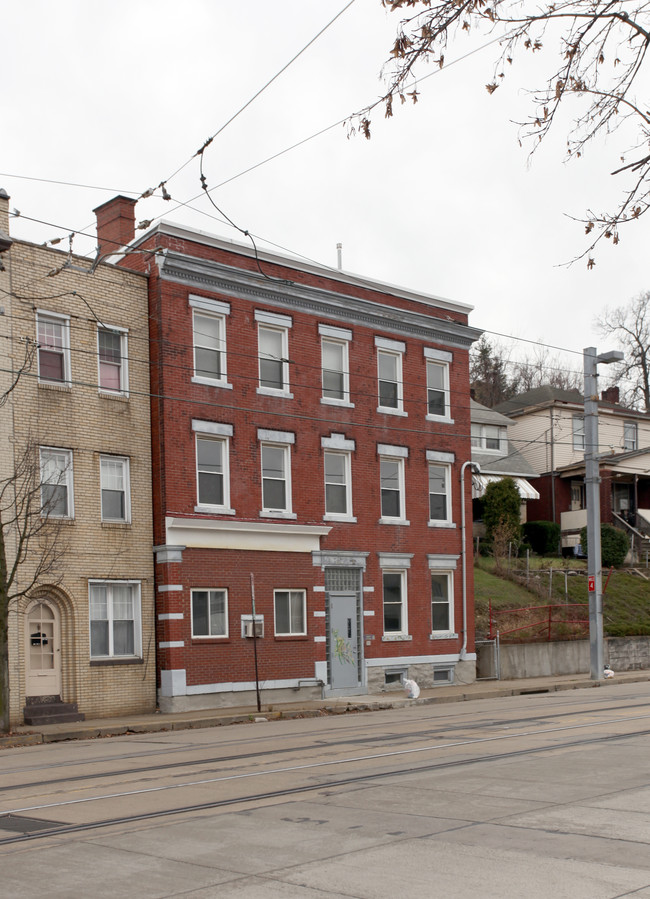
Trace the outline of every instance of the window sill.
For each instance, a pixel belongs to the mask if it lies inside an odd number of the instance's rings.
[[[445,522],[433,520],[428,521],[428,527],[433,528],[452,529],[456,529],[457,526],[455,522]]]
[[[329,514],[325,513],[322,520],[327,521],[345,523],[356,523],[358,519],[354,516],[350,516],[338,515],[331,513]]]
[[[405,519],[387,518],[382,517],[378,521],[379,524],[384,525],[410,526],[410,521]]]
[[[278,642],[297,641],[308,641],[309,638],[307,634],[274,634],[274,640]]]
[[[128,402],[129,396],[127,392],[119,391],[113,391],[105,390],[100,388],[98,391],[98,396],[106,399],[124,402]]]
[[[121,521],[101,521],[101,527],[105,529],[123,529],[131,527],[131,522]]]
[[[259,514],[261,518],[282,519],[293,520],[297,519],[297,513],[276,511],[261,511]]]
[[[196,376],[192,376],[191,383],[218,388],[229,389],[233,389],[233,385],[226,381],[207,379],[209,378],[203,378]]]
[[[321,397],[320,402],[322,404],[341,407],[344,408],[354,408],[355,404],[349,401],[343,400],[339,400],[331,398]]]
[[[194,507],[194,511],[197,513],[215,515],[235,515],[236,513],[235,509],[210,506],[198,505]]]
[[[273,388],[258,387],[256,390],[257,394],[261,395],[272,396],[277,398],[286,399],[294,399],[294,394],[288,391],[271,389]]]
[[[404,417],[408,417],[408,413],[406,411],[398,409],[378,406],[376,410],[378,413],[399,416]]]
[[[190,645],[195,646],[199,646],[207,644],[212,645],[215,643],[231,643],[231,638],[227,635],[223,636],[217,635],[207,635],[205,636],[192,636]]]
[[[443,640],[458,639],[458,634],[450,632],[434,632],[429,635],[429,640]]]
[[[389,634],[391,635],[384,634],[382,637],[382,642],[405,642],[412,641],[412,635],[406,634]]]
[[[106,658],[90,659],[90,666],[93,667],[119,666],[128,665],[142,665],[145,661],[139,657],[110,657]]]
[[[435,423],[454,424],[454,419],[447,416],[440,416],[428,414],[425,417],[426,421],[437,422]]]
[[[40,381],[39,379],[38,387],[43,389],[56,391],[70,393],[72,392],[72,388],[70,383],[66,382],[60,382]]]

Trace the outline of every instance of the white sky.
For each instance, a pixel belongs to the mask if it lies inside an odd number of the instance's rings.
[[[621,305],[650,286],[641,269],[647,258],[647,226],[643,220],[623,228],[619,247],[601,246],[591,273],[582,260],[569,269],[560,265],[586,248],[583,228],[564,215],[604,209],[619,197],[619,183],[608,174],[617,167],[619,146],[603,141],[578,162],[563,165],[564,132],[559,131],[530,164],[513,122],[526,114],[523,76],[533,74],[535,61],[524,61],[492,97],[483,86],[492,79],[493,47],[423,80],[418,105],[400,107],[390,122],[377,110],[369,142],[359,135],[349,140],[342,125],[213,192],[215,202],[264,249],[287,251],[335,267],[337,242],[343,242],[343,267],[348,271],[473,305],[471,325],[578,351],[590,344],[608,350],[591,325],[606,305]],[[10,220],[13,236],[40,242],[80,228],[92,236],[75,238],[74,251],[94,252],[94,208],[118,192],[140,193],[170,176],[346,4],[345,0],[128,0],[99,3],[86,0],[25,0],[3,8],[0,71],[3,87],[0,181],[23,216]],[[391,45],[398,19],[375,0],[357,0],[315,44],[221,134],[205,152],[204,168],[210,188],[360,109],[380,93],[379,73]],[[137,221],[160,216],[228,238],[242,239],[203,198],[181,209],[154,197],[137,204]],[[166,185],[175,200],[185,202],[201,193],[197,159]],[[448,63],[464,55],[474,45],[462,39],[446,51]],[[92,185],[106,190],[42,183],[36,178]],[[573,355],[570,364],[581,369],[581,358]]]

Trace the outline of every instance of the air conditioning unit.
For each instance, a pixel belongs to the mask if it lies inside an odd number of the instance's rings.
[[[253,638],[253,635],[261,639],[264,635],[264,622],[260,619],[256,619],[255,621],[251,620],[247,620],[243,622],[243,636],[247,638]],[[255,634],[253,629],[255,626]]]

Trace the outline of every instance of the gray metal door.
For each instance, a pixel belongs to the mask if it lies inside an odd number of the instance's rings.
[[[328,656],[331,680],[330,685],[331,690],[357,689],[360,685],[359,674],[358,620],[357,613],[357,594],[329,594],[329,611]]]

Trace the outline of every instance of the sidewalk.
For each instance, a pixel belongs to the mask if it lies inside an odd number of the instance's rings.
[[[423,690],[417,700],[407,700],[403,691],[298,702],[276,703],[270,706],[264,704],[262,695],[262,711],[258,712],[255,706],[230,707],[164,714],[160,713],[123,715],[114,718],[92,719],[74,723],[16,727],[10,735],[0,736],[0,749],[70,740],[77,740],[128,734],[140,734],[250,723],[273,720],[314,717],[331,714],[358,713],[417,705],[434,704],[599,687],[612,690],[616,685],[650,681],[650,670],[620,672],[613,679],[597,682],[591,681],[587,674],[542,677],[503,681],[492,680],[478,681],[468,685],[452,685]]]

